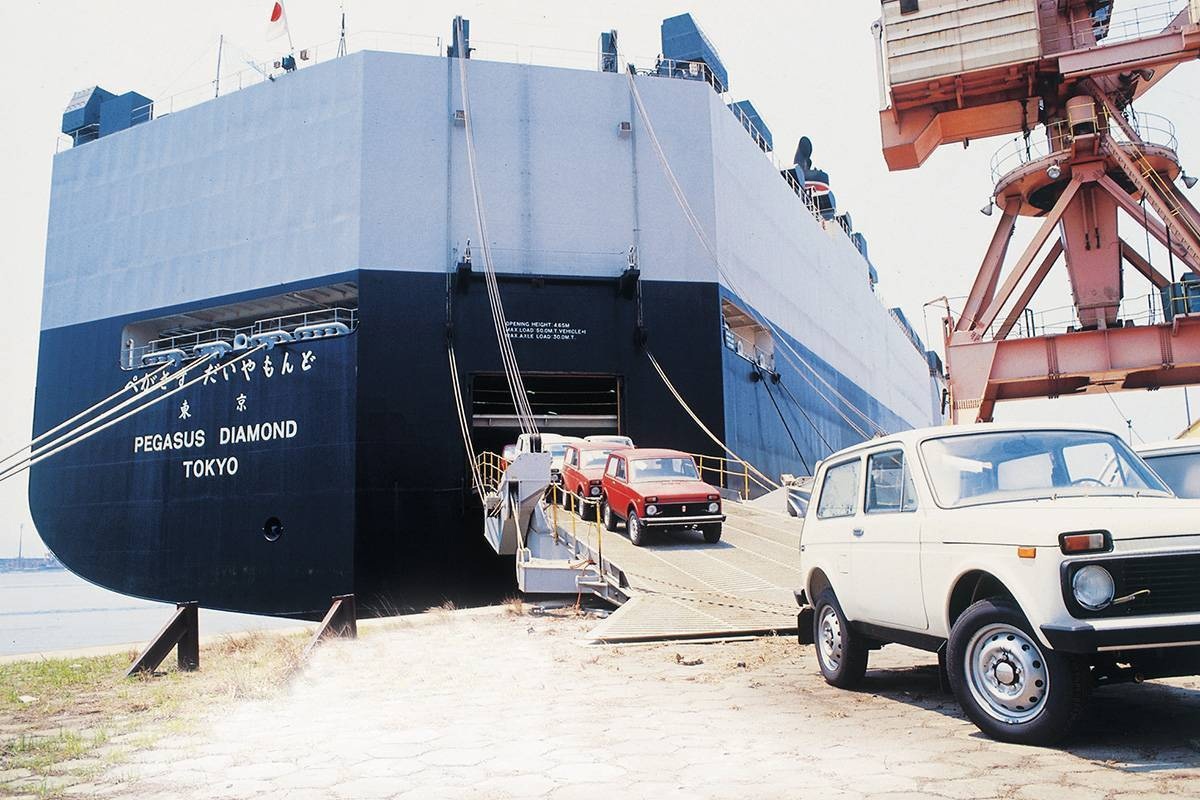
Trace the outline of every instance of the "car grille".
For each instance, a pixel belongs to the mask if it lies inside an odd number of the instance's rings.
[[[1118,598],[1146,589],[1151,594],[1120,605],[1114,605],[1098,611],[1088,611],[1078,606],[1069,587],[1076,572],[1085,562],[1072,563],[1066,573],[1066,593],[1069,606],[1076,617],[1119,617],[1194,612],[1200,611],[1200,552],[1159,556],[1107,559],[1095,561],[1110,571],[1113,576]]]
[[[707,507],[711,501],[705,500],[697,500],[684,503],[657,503],[658,513],[653,517],[656,519],[664,517],[688,517],[705,515],[709,514]]]

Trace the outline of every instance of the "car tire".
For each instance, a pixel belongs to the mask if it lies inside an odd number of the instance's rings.
[[[1089,665],[1080,657],[1051,650],[1041,644],[1019,607],[1011,600],[995,598],[977,601],[962,613],[952,626],[947,651],[947,666],[951,688],[964,712],[983,733],[996,740],[1029,745],[1048,745],[1060,739],[1070,731],[1087,702],[1091,687]]]
[[[619,522],[616,516],[608,502],[605,499],[603,502],[602,515],[605,529],[611,532],[617,531]]]
[[[630,541],[634,546],[641,546],[645,543],[646,533],[645,528],[637,514],[636,510],[631,510],[628,516],[626,525]]]
[[[589,508],[585,501],[585,496],[582,487],[579,487],[575,496],[576,512],[579,517],[586,521],[588,518],[588,512]]]
[[[709,544],[715,544],[720,541],[722,533],[722,525],[718,522],[701,526],[701,530],[705,542]]]
[[[813,633],[818,665],[827,683],[838,688],[853,689],[860,685],[865,675],[869,649],[868,642],[850,627],[832,589],[825,589],[817,598],[814,606]]]

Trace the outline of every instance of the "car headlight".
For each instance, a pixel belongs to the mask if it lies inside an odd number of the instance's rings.
[[[1095,564],[1082,567],[1075,575],[1072,580],[1072,587],[1074,596],[1078,603],[1085,608],[1093,611],[1102,609],[1110,604],[1115,594],[1115,584],[1112,576],[1104,567]]]
[[[591,497],[598,497],[601,493],[601,486],[591,486],[589,493]]]
[[[652,516],[658,513],[657,506],[651,504],[646,506],[646,513],[648,516]]]
[[[719,512],[720,508],[719,503],[715,502],[711,502],[708,506],[707,509],[709,513],[715,513]]]

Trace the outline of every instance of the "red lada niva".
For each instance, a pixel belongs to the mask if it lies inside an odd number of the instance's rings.
[[[691,455],[679,451],[663,449],[635,448],[615,450],[609,455],[602,480],[603,513],[606,529],[615,531],[620,520],[625,520],[630,541],[637,546],[644,544],[648,528],[698,529],[709,544],[720,540],[724,517],[718,490],[700,479],[696,465]]]
[[[593,442],[581,441],[569,444],[564,455],[561,472],[563,489],[567,495],[573,496],[575,508],[580,515],[592,520],[596,519],[595,502],[602,496],[602,478],[609,454],[618,447],[610,442]],[[594,502],[588,504],[583,503],[584,497]]]

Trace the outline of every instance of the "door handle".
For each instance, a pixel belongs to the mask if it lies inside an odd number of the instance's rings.
[[[852,532],[854,537],[862,537],[864,534],[864,528],[856,528],[852,530]]]

